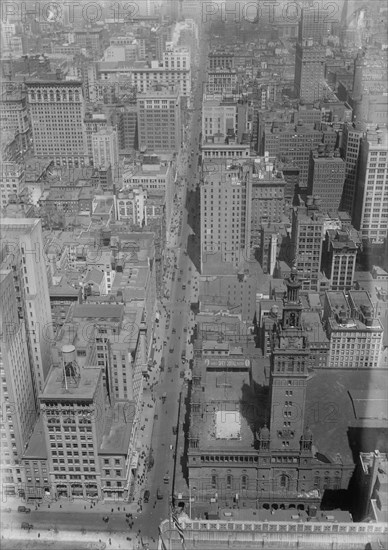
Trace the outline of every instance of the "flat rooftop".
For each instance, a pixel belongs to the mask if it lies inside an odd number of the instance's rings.
[[[377,389],[388,391],[387,377],[385,372],[369,370],[359,371],[335,370],[322,369],[316,370],[307,383],[307,389],[305,415],[305,425],[309,427],[313,434],[313,449],[323,461],[336,462],[339,457],[345,463],[355,463],[358,459],[358,453],[372,451],[376,449],[386,449],[388,444],[388,420],[382,422],[371,419],[357,419],[351,397],[361,390],[368,392],[372,399]]]
[[[107,413],[108,419],[98,453],[100,455],[127,455],[132,428],[135,409],[135,402],[119,402]],[[109,418],[113,419],[113,421],[109,423]]]
[[[120,322],[122,319],[124,311],[124,305],[110,304],[101,305],[95,304],[82,304],[74,306],[72,317],[75,318],[90,318],[103,319],[107,321]]]
[[[29,460],[32,459],[39,459],[44,460],[48,458],[47,451],[45,442],[45,438],[43,424],[43,417],[44,416],[40,415],[34,427],[33,432],[30,438],[26,449],[23,455],[23,459]]]
[[[99,377],[103,375],[100,367],[90,368],[80,368],[80,377],[75,384],[68,376],[68,386],[67,391],[64,382],[63,371],[62,367],[52,366],[47,378],[42,392],[40,398],[44,400],[48,400],[52,399],[57,401],[62,400],[66,401],[73,400],[93,400],[99,381]]]

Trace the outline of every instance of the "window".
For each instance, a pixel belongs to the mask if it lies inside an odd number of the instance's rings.
[[[213,489],[216,489],[217,487],[217,476],[214,474],[212,474],[211,479],[211,485]]]

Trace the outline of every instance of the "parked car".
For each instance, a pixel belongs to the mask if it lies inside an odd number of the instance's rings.
[[[149,502],[150,495],[150,491],[149,490],[145,490],[144,495],[144,502],[147,503]]]
[[[31,512],[31,509],[27,507],[23,506],[19,506],[17,510],[18,512],[29,513]]]
[[[166,474],[163,479],[164,483],[167,484],[169,483],[170,479],[169,475],[167,474]]]
[[[33,529],[33,525],[28,523],[29,522],[22,522],[21,527],[23,529],[28,530]]]
[[[163,494],[162,492],[158,487],[157,492],[157,499],[161,500],[162,498],[163,500]]]

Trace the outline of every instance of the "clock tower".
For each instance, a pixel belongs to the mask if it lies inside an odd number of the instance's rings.
[[[290,275],[286,280],[287,290],[283,302],[283,315],[281,321],[274,325],[272,336],[272,359],[270,379],[271,408],[270,415],[270,451],[300,452],[304,429],[304,421],[306,390],[308,374],[307,366],[309,354],[308,343],[301,319],[302,309],[299,293],[302,283],[298,278],[297,269],[293,267]]]

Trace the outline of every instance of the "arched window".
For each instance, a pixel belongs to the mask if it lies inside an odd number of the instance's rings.
[[[280,477],[280,487],[286,489],[288,488],[289,483],[289,479],[287,475],[286,474],[282,474]]]
[[[247,475],[242,475],[241,480],[241,488],[243,489],[247,489],[248,480]]]
[[[228,474],[226,480],[226,485],[227,489],[231,489],[232,485],[232,475],[230,474]]]

